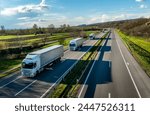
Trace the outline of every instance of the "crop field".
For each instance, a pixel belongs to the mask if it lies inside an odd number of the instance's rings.
[[[70,33],[62,33],[58,34],[59,33],[55,34],[52,36],[48,35],[36,36],[33,37],[33,35],[23,35],[27,37],[20,38],[22,37],[18,38],[9,38],[14,36],[0,36],[1,37],[5,37],[5,39],[1,40],[0,43],[0,49],[3,49],[14,48],[22,46],[22,47],[25,46],[31,46],[35,44],[37,45],[38,44],[44,43],[52,41],[61,39],[62,38],[66,38],[70,37],[69,34]]]
[[[148,38],[147,39],[145,38],[134,37],[125,35],[125,34],[120,31],[118,31],[119,34],[130,51],[134,57],[139,63],[146,73],[150,76],[150,42]]]
[[[0,41],[0,50],[3,49],[3,50],[11,48],[18,48],[26,46],[34,46],[32,45],[38,46],[40,44],[46,44],[41,47],[34,49],[30,50],[30,52],[41,49],[55,45],[60,45],[58,44],[64,45],[64,48],[65,50],[68,49],[68,45],[71,39],[72,41],[73,37],[71,37],[69,33],[56,33],[51,36],[46,36],[46,38],[42,37],[34,38],[29,38],[32,37],[36,36],[34,35],[23,35],[25,36],[23,37],[27,39],[22,39],[16,38],[17,37],[13,35],[11,36],[12,35],[4,36],[0,36],[0,39],[4,39]],[[3,59],[2,63],[1,61],[0,64],[0,73],[1,73],[15,67],[19,64],[21,63],[22,57],[21,58],[11,59]],[[86,36],[87,36],[91,33],[96,33],[99,31],[87,31],[85,32]],[[87,37],[85,39],[89,39]],[[11,54],[9,57],[12,56]],[[28,53],[28,52],[29,51],[25,52]],[[0,75],[3,76],[5,75]]]
[[[54,33],[52,36],[48,35],[39,35],[35,36],[34,34],[28,35],[23,35],[18,37],[14,35],[2,36],[0,36],[0,50],[2,49],[15,48],[19,47],[28,46],[37,45],[42,43],[45,44],[47,42],[54,41],[62,39],[69,39],[67,38],[71,37],[69,33]],[[85,33],[87,37],[90,33],[98,33],[98,31],[86,31]]]
[[[86,34],[87,36],[92,33],[96,34],[100,31],[87,31]]]
[[[10,35],[4,36],[0,36],[0,40],[11,39],[18,38],[19,39],[21,37],[27,37],[36,36],[33,34],[29,34],[31,35],[17,35],[19,36],[15,35]]]

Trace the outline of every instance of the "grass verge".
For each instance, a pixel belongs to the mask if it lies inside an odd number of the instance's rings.
[[[1,61],[0,64],[0,70],[1,74],[0,72],[0,78],[7,76],[15,72],[20,70],[20,64],[22,60],[23,59],[10,60],[6,60],[8,59]],[[13,68],[15,69],[12,69]]]
[[[0,78],[7,76],[10,74],[11,74],[19,70],[20,68],[19,66],[17,70],[16,68],[13,70],[9,71],[9,70],[15,67],[19,64],[21,63],[22,59],[6,59],[0,62]],[[69,35],[69,33],[57,33],[47,39],[54,40],[58,40],[58,41],[45,45],[37,49],[33,49],[33,51],[49,47],[54,45],[58,45],[60,44],[59,40],[63,38],[65,38],[62,44],[63,46],[64,44],[64,47],[65,51],[68,47],[68,45],[70,41],[70,40],[74,39],[72,37],[68,37]],[[36,42],[40,40],[40,43],[41,41],[40,39],[42,38],[37,38],[35,39],[26,40],[23,42],[26,42],[26,44],[30,44],[34,42]],[[10,38],[12,37],[12,40],[14,36],[0,36],[1,37],[5,38],[3,39]],[[30,36],[34,36],[32,35],[27,35],[23,37]],[[5,44],[1,42],[0,46]],[[1,74],[6,71],[7,71],[9,72],[6,72],[5,74]],[[89,33],[91,32],[95,32],[93,31],[88,31]],[[26,52],[27,54],[28,52],[28,51]],[[31,51],[30,51],[29,52],[33,52]],[[13,42],[12,43],[13,45]]]
[[[87,73],[85,72],[88,68],[90,64],[91,66],[91,64],[95,58],[96,57],[98,48],[100,47],[103,40],[102,38],[101,40],[100,40],[91,48],[89,52],[86,53],[71,71],[65,78],[66,79],[60,82],[62,83],[58,84],[58,85],[49,97],[52,98],[69,97],[76,97],[76,96],[81,85],[81,84],[78,83],[82,80],[83,80],[84,73]],[[102,37],[104,38],[106,37],[108,33]]]
[[[146,40],[143,38],[134,37],[125,35],[125,34],[118,30],[117,31],[118,33],[121,37],[129,50],[134,57],[136,59],[143,69],[148,75],[150,78],[150,42]]]
[[[19,64],[20,64],[23,59],[14,59],[16,60],[12,59],[5,59],[7,60],[0,61],[0,78],[7,76],[8,76],[8,75],[20,70],[21,67],[17,67],[18,65]],[[68,38],[64,40],[64,49],[67,49],[68,47],[69,41],[73,38]],[[57,41],[58,42],[51,43],[47,45],[41,47],[40,49],[46,48],[54,45],[58,45],[61,44]],[[9,72],[4,72],[7,71]],[[38,50],[37,48],[36,50]],[[15,69],[12,69],[13,68]]]

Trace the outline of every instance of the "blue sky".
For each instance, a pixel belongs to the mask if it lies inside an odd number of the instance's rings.
[[[30,28],[35,24],[36,24],[41,27],[46,27],[51,24],[53,24],[57,27],[58,27],[63,24],[77,25],[82,24],[88,24],[102,22],[113,21],[120,20],[137,18],[141,17],[145,17],[149,18],[150,16],[150,0],[0,0],[0,25],[4,25],[6,29],[19,28]]]

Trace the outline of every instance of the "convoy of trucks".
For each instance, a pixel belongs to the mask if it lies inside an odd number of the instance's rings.
[[[57,45],[53,46],[40,50],[33,52],[28,54],[22,62],[22,66],[21,70],[22,76],[31,77],[33,77],[37,75],[37,73],[39,73],[43,70],[45,66],[51,63],[52,63],[57,60],[60,60],[61,58],[64,54],[64,50],[62,45]]]
[[[43,70],[45,66],[50,64],[51,63],[55,62],[56,60],[60,60],[61,58],[64,54],[64,50],[62,45],[56,45],[54,46],[53,46],[40,50],[33,52],[28,54],[22,62],[22,65],[21,70],[22,76],[31,77],[33,77],[37,75],[37,73],[39,73]],[[73,51],[77,50],[80,47],[82,47],[84,40],[83,38],[78,38],[71,40],[69,44],[69,49]],[[94,33],[91,33],[89,36],[90,39],[94,39],[95,37]]]
[[[83,38],[78,38],[71,40],[69,44],[69,49],[73,51],[77,50],[79,47],[82,47],[84,40]]]

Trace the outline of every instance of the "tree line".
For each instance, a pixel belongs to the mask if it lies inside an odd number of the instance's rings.
[[[61,27],[57,28],[56,28],[54,24],[47,25],[49,26],[47,27],[40,27],[36,24],[34,24],[32,28],[24,29],[5,29],[5,26],[3,25],[0,26],[0,35],[21,35],[36,34],[34,35],[41,34],[46,34],[48,33],[52,35],[53,33],[57,33],[72,32],[86,31],[93,30],[97,30],[101,29],[96,26],[72,26],[65,24],[59,26]]]
[[[98,26],[102,28],[115,28],[119,29],[123,32],[128,35],[141,37],[150,38],[150,18],[140,18],[136,19],[124,20],[119,21],[115,21],[102,23],[93,24],[90,26]]]

